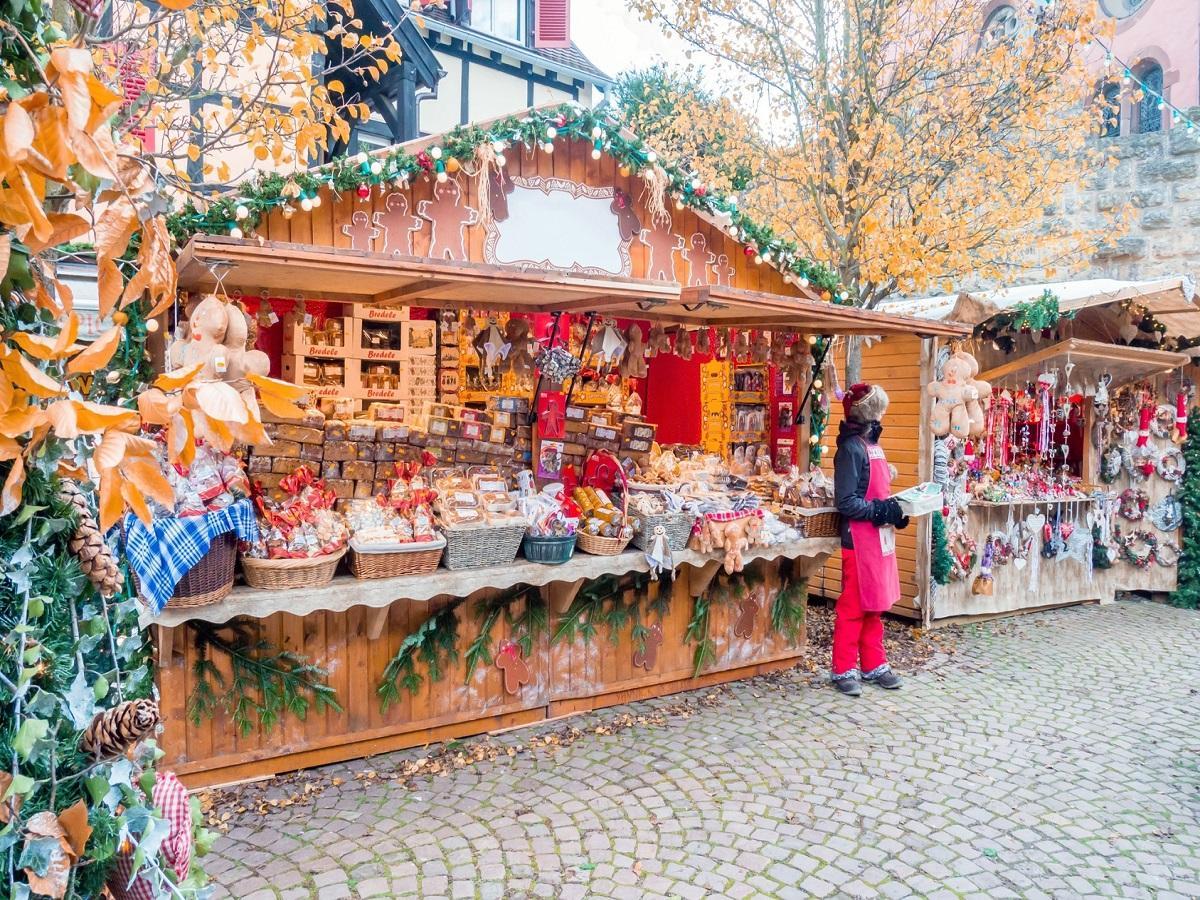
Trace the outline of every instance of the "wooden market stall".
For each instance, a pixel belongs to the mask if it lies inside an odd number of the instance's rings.
[[[611,556],[578,554],[559,566],[519,560],[509,564],[364,580],[341,574],[326,586],[279,591],[238,586],[220,602],[144,615],[159,631],[158,681],[166,725],[162,743],[170,766],[191,785],[221,783],[509,726],[746,676],[791,664],[803,647],[803,624],[789,633],[771,627],[772,613],[780,599],[803,604],[808,579],[837,548],[836,537],[807,537],[746,550],[744,573],[725,575],[721,550],[684,549],[674,553],[675,580],[650,581],[647,553],[633,549]],[[294,328],[315,304],[342,305],[349,342],[320,349],[285,335],[283,361],[271,361],[300,382],[312,358],[359,370],[357,376],[312,391],[330,400],[383,401],[410,414],[450,391],[462,405],[478,399],[453,373],[448,354],[459,350],[435,337],[437,378],[416,388],[410,380],[427,372],[416,345],[417,308],[472,317],[585,313],[669,326],[676,336],[714,328],[790,335],[873,334],[962,337],[966,330],[954,324],[839,307],[749,252],[729,234],[729,224],[695,209],[651,210],[639,178],[588,140],[558,136],[552,149],[509,153],[505,174],[480,210],[480,179],[462,172],[340,193],[328,185],[266,215],[253,235],[196,233],[178,254],[180,289],[240,295],[263,321],[281,300]],[[226,711],[192,722],[187,713],[203,664],[210,661],[229,678],[228,662],[209,658],[203,636],[234,626],[327,669],[341,709],[314,709],[304,719],[285,714],[277,728],[235,729]],[[381,701],[382,673],[415,633],[437,627],[451,644],[437,674],[421,666],[411,687]],[[252,475],[278,485],[287,464],[321,457],[319,429],[275,423],[276,447],[250,459]],[[363,329],[394,316],[408,325],[401,350],[363,350],[355,344]],[[430,431],[420,446],[439,451],[459,445],[461,461],[497,449],[450,433],[435,439]],[[604,608],[631,613],[636,627],[584,639],[582,623],[597,624]],[[489,663],[509,641],[523,645],[524,681]],[[384,384],[368,381],[373,360],[407,360],[414,366]],[[503,434],[504,453],[522,452],[521,422]],[[400,148],[409,155],[433,150],[442,139],[437,136]],[[353,482],[343,461],[340,481],[353,491],[371,481]],[[538,609],[549,615],[549,627],[530,627]],[[439,336],[442,319],[427,321]]]
[[[1171,591],[1175,587],[1174,530],[1160,531],[1132,509],[1141,503],[1148,512],[1168,503],[1176,482],[1135,471],[1166,455],[1174,465],[1174,413],[1179,393],[1194,399],[1187,353],[1158,349],[1162,338],[1200,336],[1200,311],[1184,278],[1144,282],[1082,281],[892,302],[881,308],[934,321],[954,321],[975,327],[974,337],[965,342],[889,336],[863,350],[862,378],[883,383],[899,401],[897,419],[886,422],[883,445],[900,470],[900,485],[933,480],[936,439],[927,426],[934,402],[927,391],[955,347],[972,352],[981,370],[976,378],[991,385],[994,397],[1036,393],[1039,375],[1056,374],[1058,388],[1050,393],[1058,403],[1069,402],[1062,390],[1070,388],[1071,427],[1064,438],[1060,422],[1052,440],[1070,443],[1068,462],[1084,497],[1035,501],[1026,499],[990,500],[975,495],[975,478],[964,511],[964,532],[976,543],[975,559],[963,575],[941,588],[930,577],[931,519],[898,534],[904,596],[914,599],[895,608],[929,624],[1086,601],[1109,601],[1119,590]],[[1095,568],[1074,557],[1009,560],[993,566],[993,592],[981,595],[974,586],[987,536],[1020,531],[1030,516],[1058,517],[1069,526],[1085,528],[1090,520],[1121,528],[1123,535],[1145,531],[1163,545],[1162,564],[1136,565],[1113,543],[1116,558],[1110,568]],[[814,580],[813,590],[834,597],[840,588],[835,557]],[[1053,306],[1052,326],[1022,329],[1021,320],[1040,302],[1043,313]],[[1138,446],[1139,412],[1152,407],[1155,425],[1143,451]],[[1108,396],[1107,414],[1098,415],[1094,396],[1103,378]],[[1128,496],[1134,521],[1120,515],[1121,496]],[[977,456],[986,451],[986,439],[975,438],[972,448]],[[1135,540],[1131,554],[1144,557],[1148,547]],[[1104,471],[1105,454],[1115,465]],[[965,545],[958,548],[970,562]]]

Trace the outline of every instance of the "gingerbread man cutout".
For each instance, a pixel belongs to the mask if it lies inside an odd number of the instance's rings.
[[[731,287],[733,283],[733,279],[735,275],[735,269],[730,263],[729,256],[723,253],[716,256],[712,269],[716,277],[716,284],[722,286]]]
[[[529,683],[530,675],[528,665],[521,655],[519,646],[511,641],[501,641],[496,657],[496,664],[504,674],[504,689],[509,694],[517,694],[522,685]]]
[[[709,268],[715,261],[716,257],[708,248],[707,235],[697,232],[691,236],[689,248],[684,250],[683,255],[689,264],[688,286],[704,286],[709,284]]]
[[[503,172],[493,172],[488,179],[488,189],[492,220],[497,223],[507,220],[509,216],[508,199],[515,189],[515,185],[512,179],[505,176]]]
[[[430,223],[430,244],[428,256],[439,260],[466,261],[465,229],[479,221],[478,211],[462,203],[462,190],[456,179],[452,178],[443,183],[435,183],[433,190],[434,200],[422,200],[418,205],[418,216]]]
[[[341,225],[343,235],[351,239],[351,248],[357,251],[371,251],[373,247],[373,242],[380,234],[380,229],[366,212],[359,210],[352,213],[350,223]]]
[[[651,228],[642,228],[639,233],[642,243],[650,249],[650,256],[647,266],[647,278],[651,280],[675,281],[674,260],[674,251],[684,250],[684,239],[671,231],[669,223],[666,228],[655,225]]]
[[[662,629],[659,624],[654,624],[649,628],[644,641],[644,648],[633,653],[633,666],[642,668],[649,672],[656,668],[658,652],[664,640]]]
[[[753,593],[738,603],[739,613],[734,625],[734,635],[748,640],[753,636],[755,620],[760,607]]]
[[[412,256],[412,235],[422,227],[424,220],[411,214],[408,198],[404,193],[394,192],[386,195],[383,204],[384,209],[374,212],[374,223],[379,229],[383,244],[383,251],[393,256]]]
[[[622,242],[628,241],[639,234],[641,230],[641,225],[633,206],[633,201],[629,194],[619,189],[614,189],[614,196],[609,209],[617,216],[619,237]]]

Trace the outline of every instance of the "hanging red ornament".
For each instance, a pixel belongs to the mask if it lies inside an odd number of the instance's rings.
[[[371,192],[370,186],[366,184],[360,184],[356,190],[357,196],[364,201],[370,198]]]
[[[744,248],[744,253],[748,258],[757,254],[757,249],[753,246],[747,244]]]

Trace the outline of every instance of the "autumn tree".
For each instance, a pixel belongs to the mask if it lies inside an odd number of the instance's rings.
[[[634,134],[653,138],[654,145],[671,149],[670,157],[676,164],[686,166],[703,178],[708,185],[723,193],[740,193],[752,184],[761,141],[756,138],[754,121],[727,98],[705,85],[705,71],[696,67],[672,67],[660,62],[646,68],[627,71],[618,77],[614,93],[616,113]]]
[[[724,0],[630,0],[630,5],[721,67],[730,102],[754,114],[759,152],[745,204],[839,273],[849,302],[870,308],[891,294],[946,290],[965,280],[1001,281],[1083,260],[1098,235],[1067,230],[1049,215],[1065,187],[1077,181],[1099,111],[1089,100],[1085,50],[1097,30],[1092,0],[1026,1],[1005,27],[985,30],[981,0],[799,0],[731,3]],[[669,141],[687,121],[657,130]]]
[[[192,837],[194,822],[184,799],[173,818],[157,792],[182,789],[156,767],[152,645],[140,628],[133,580],[115,546],[116,526],[128,510],[148,521],[151,501],[173,508],[174,493],[163,472],[164,462],[187,466],[198,437],[227,450],[234,441],[265,441],[257,404],[287,415],[301,388],[252,375],[256,391],[198,379],[200,364],[154,378],[144,345],[158,315],[176,302],[176,279],[164,197],[185,184],[177,171],[150,156],[119,127],[129,109],[125,97],[104,82],[113,39],[105,4],[0,0],[0,560],[0,869],[12,898],[126,896],[131,881],[138,878],[137,896],[197,897],[205,879],[198,863],[187,870],[177,848]],[[242,118],[242,141],[254,147],[270,133],[289,145],[298,160],[337,128],[336,111],[325,107],[307,60],[293,64],[297,105],[283,121]],[[100,317],[111,324],[93,342],[83,344],[70,290],[55,275],[55,248],[80,239],[94,244]],[[187,53],[198,53],[195,70],[222,65],[202,51],[217,30],[188,15],[189,0],[164,0],[142,24],[150,29],[177,15],[192,30],[171,65],[186,70]],[[266,8],[245,2],[246,13]]]
[[[138,85],[114,122],[121,133],[153,136],[139,157],[179,189],[191,189],[196,180],[209,186],[238,182],[253,170],[269,167],[289,171],[316,163],[333,147],[348,141],[354,122],[365,122],[371,112],[361,96],[361,86],[381,80],[402,57],[396,36],[410,10],[397,3],[395,18],[367,29],[350,0],[172,0],[158,4],[113,2],[111,26],[90,29],[87,40],[97,51],[100,78],[116,90]]]

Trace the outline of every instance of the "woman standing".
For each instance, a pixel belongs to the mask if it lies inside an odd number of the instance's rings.
[[[842,577],[843,590],[836,604],[832,658],[832,679],[836,689],[849,696],[861,696],[863,680],[887,689],[899,689],[902,680],[889,668],[884,648],[882,614],[900,598],[894,529],[907,527],[908,521],[896,500],[890,497],[893,470],[878,443],[889,398],[881,386],[862,383],[853,385],[843,399],[845,417],[840,426],[834,463],[836,504],[841,517]]]

